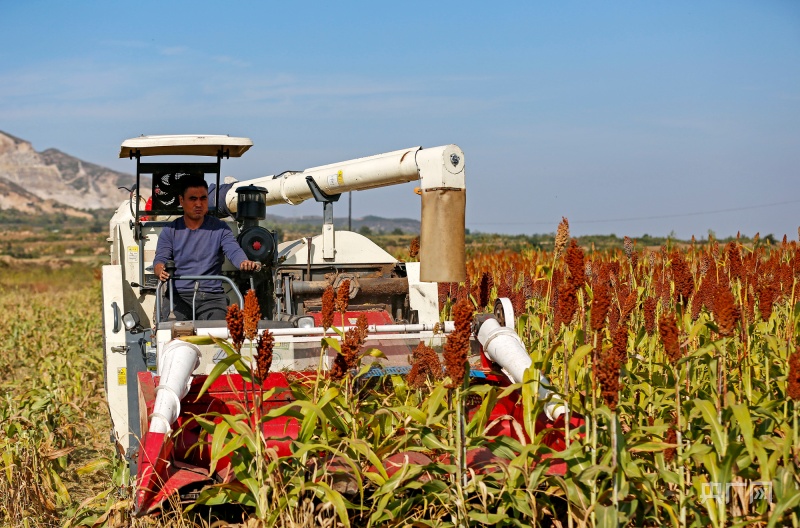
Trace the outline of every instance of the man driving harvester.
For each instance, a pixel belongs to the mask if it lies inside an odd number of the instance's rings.
[[[208,215],[208,184],[200,173],[184,177],[185,184],[179,196],[179,202],[185,214],[164,227],[158,241],[154,262],[154,273],[162,281],[169,281],[170,275],[166,268],[167,260],[175,261],[175,276],[220,275],[225,256],[240,270],[251,271],[261,268],[258,263],[248,260],[244,252],[238,244],[229,226],[217,218]],[[228,308],[227,297],[219,280],[198,281],[196,293],[194,280],[175,280],[173,296],[174,312],[177,321],[193,320],[193,298],[195,306],[195,316],[196,320],[224,319]],[[165,320],[169,314],[169,296],[162,303],[161,320]]]

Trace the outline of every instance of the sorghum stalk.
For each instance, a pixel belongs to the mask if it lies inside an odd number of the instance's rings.
[[[791,314],[791,311],[795,305],[795,294],[797,283],[797,279],[794,277],[791,291],[789,307]],[[789,337],[790,341],[793,336],[794,329],[794,325],[789,325]]]
[[[550,271],[550,280],[548,284],[547,294],[545,302],[545,309],[548,310],[549,308],[553,285],[553,278],[557,259],[569,240],[569,225],[566,217],[562,217],[562,221],[559,223],[554,243],[554,248],[552,265]]]
[[[563,391],[568,404],[569,402],[569,364],[568,366],[570,348],[574,345],[574,340],[571,338],[569,333],[565,329],[564,360],[564,374]],[[570,407],[567,403],[564,415],[565,441],[567,448],[570,446],[570,422],[569,411]]]
[[[797,347],[794,353],[789,354],[788,362],[787,399],[792,399],[793,413],[793,448],[796,449],[798,445],[798,403],[800,403],[800,347]]]
[[[647,364],[648,376],[647,381],[649,395],[648,400],[647,412],[648,418],[653,418],[653,396],[654,392],[653,379],[653,357],[655,350],[656,338],[650,337],[648,340],[648,353]]]
[[[722,412],[722,375],[723,365],[722,354],[720,350],[717,350],[717,390],[717,409],[718,421],[721,426],[722,418],[721,419]]]
[[[800,430],[798,427],[798,417],[800,409],[796,400],[793,406],[793,450],[797,450],[800,442]]]
[[[466,455],[466,425],[463,393],[466,388],[466,381],[463,386],[456,390],[456,402],[457,434],[458,457],[459,461],[458,466],[458,470],[460,474],[460,483],[463,488],[466,488],[467,484]]]
[[[612,459],[612,471],[613,489],[612,494],[613,504],[616,512],[618,509],[618,479],[619,477],[617,451],[618,447],[617,430],[618,430],[617,423],[617,415],[616,410],[612,410],[611,417],[611,437]]]
[[[253,433],[257,433],[260,428],[261,410],[261,398],[263,395],[263,387],[262,383],[257,383],[258,375],[258,370],[257,365],[254,369],[257,351],[254,351],[255,348],[253,339],[250,342],[250,360],[251,390],[253,405]],[[256,434],[257,439],[261,437],[261,434]]]
[[[449,385],[452,405],[455,406],[457,424],[455,441],[456,449],[457,485],[459,492],[466,486],[466,447],[465,434],[466,430],[463,392],[466,388],[469,374],[469,366],[467,356],[469,350],[473,307],[471,302],[464,298],[457,302],[453,309],[455,328],[448,337],[444,347],[444,356],[446,371],[451,380]]]
[[[717,454],[719,460],[723,460],[726,455],[727,449],[727,442],[726,442],[728,430],[727,425],[722,422],[722,409],[724,405],[723,380],[726,373],[726,366],[727,346],[730,339],[726,337],[722,339],[722,349],[718,351],[718,380],[717,378],[718,390],[718,423],[724,429],[726,434],[722,436],[722,453]],[[724,501],[718,501],[720,526],[727,526],[726,518],[727,506]]]
[[[678,366],[675,373],[676,417],[676,426],[677,454],[679,467],[680,483],[679,493],[680,523],[681,526],[686,526],[686,507],[685,503],[686,493],[686,484],[685,465],[683,459],[683,448],[681,418],[681,400],[680,391],[681,379],[683,371],[683,366]]]
[[[766,374],[766,387],[770,387],[771,384],[770,367],[769,353],[765,353],[764,356],[764,363]]]
[[[595,372],[596,362],[592,364],[591,394],[592,408],[589,414],[590,420],[589,424],[591,429],[591,454],[592,466],[597,466],[597,418],[594,414],[597,406],[596,395],[596,377]],[[597,476],[592,480],[591,491],[591,498],[592,504],[596,504],[598,491],[597,486]],[[596,354],[598,338],[598,332],[594,333],[594,343],[593,354]],[[593,507],[591,514],[592,527],[596,526],[596,513]]]

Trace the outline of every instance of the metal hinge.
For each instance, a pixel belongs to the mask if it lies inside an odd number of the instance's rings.
[[[130,349],[130,347],[126,345],[121,345],[119,346],[112,346],[111,348],[111,352],[114,353],[118,353],[126,356]]]

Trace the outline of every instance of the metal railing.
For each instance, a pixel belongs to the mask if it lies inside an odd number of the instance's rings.
[[[178,280],[195,280],[195,295],[197,294],[198,281],[207,281],[216,280],[223,281],[230,285],[238,300],[240,308],[244,308],[244,300],[241,293],[232,280],[228,277],[220,275],[206,275],[204,276],[175,276],[159,284],[156,288],[156,313],[155,330],[158,331],[158,326],[161,321],[162,307],[161,309],[162,290],[162,286],[169,287],[169,296],[170,308],[169,313],[173,313],[174,309],[174,302],[173,293],[174,295],[173,281]],[[193,320],[195,320],[195,299],[193,296],[192,304]]]

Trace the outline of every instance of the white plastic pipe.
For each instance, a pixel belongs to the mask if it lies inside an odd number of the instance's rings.
[[[482,346],[485,354],[490,360],[498,364],[513,383],[521,383],[524,378],[524,373],[532,366],[532,361],[518,335],[510,328],[501,326],[495,318],[488,318],[482,324],[478,333],[478,340]],[[539,389],[539,398],[546,402],[544,408],[545,413],[549,419],[554,421],[567,410],[566,405],[560,396],[547,388],[550,384],[549,380],[540,372]]]
[[[464,188],[464,153],[457,145],[445,145],[424,149],[418,146],[386,153],[306,169],[301,172],[291,172],[276,176],[271,175],[235,183],[224,199],[231,213],[237,212],[237,188],[244,185],[255,185],[267,189],[266,206],[281,204],[296,205],[313,197],[305,177],[311,176],[322,191],[330,195],[400,184],[422,179],[422,188],[451,187]]]
[[[165,433],[171,432],[171,427],[180,413],[180,401],[188,392],[192,378],[192,372],[199,366],[201,354],[199,348],[192,344],[177,340],[172,340],[165,347],[160,356],[160,381],[156,391],[156,399],[153,412],[150,417],[150,432]]]
[[[447,321],[442,324],[438,323],[434,324],[426,323],[411,324],[403,325],[399,324],[393,325],[369,325],[367,329],[369,334],[409,333],[432,332],[439,324],[439,330],[445,334],[453,332],[455,327],[453,321]],[[270,329],[271,333],[276,336],[302,336],[321,335],[326,332],[331,337],[334,333],[331,329],[326,330],[322,327],[311,327],[309,328],[278,328]],[[207,335],[227,339],[230,337],[226,327],[219,327],[215,328],[197,328],[197,335]],[[353,326],[346,326],[344,327],[337,327],[345,331],[355,327]]]
[[[286,173],[279,176],[267,176],[234,184],[226,198],[227,206],[232,212],[236,211],[237,200],[236,187],[252,184],[266,188],[268,193],[266,198],[268,206],[284,203],[295,205],[313,197],[305,177],[311,175],[321,190],[327,194],[334,194],[408,182],[419,179],[419,172],[414,155],[421,147],[411,148],[308,169],[298,173]]]

